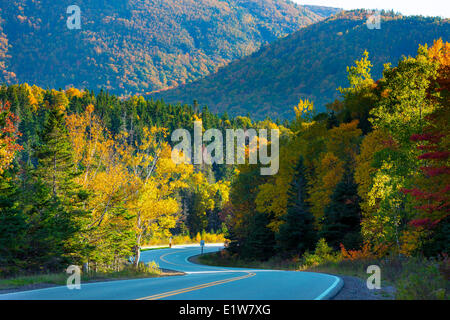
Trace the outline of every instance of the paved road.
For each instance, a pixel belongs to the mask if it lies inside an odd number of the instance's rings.
[[[338,292],[341,288],[343,283],[341,279],[330,275],[302,272],[215,267],[194,264],[188,261],[189,257],[199,254],[200,250],[199,246],[180,246],[169,249],[154,250],[142,252],[142,262],[156,261],[162,268],[181,271],[186,275],[156,278],[125,280],[82,284],[80,290],[70,290],[64,286],[0,295],[0,299],[17,300],[77,300],[81,299],[94,300],[128,300],[132,299],[151,300],[165,299],[188,300],[316,300],[329,298]],[[205,247],[205,252],[219,251],[222,247],[212,245]]]

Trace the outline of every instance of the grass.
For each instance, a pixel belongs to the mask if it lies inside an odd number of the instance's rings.
[[[215,252],[213,253],[209,253],[194,257],[198,263],[213,266],[235,267],[242,268],[272,269],[283,270],[298,270],[298,264],[288,260],[284,260],[280,258],[275,257],[265,261],[246,260],[233,257],[225,256],[219,252]]]
[[[303,259],[290,259],[272,258],[267,261],[253,261],[241,259],[221,252],[215,252],[196,257],[196,261],[202,264],[214,266],[239,267],[248,268],[271,269],[314,272],[357,277],[364,281],[368,279],[367,267],[371,265],[376,265],[380,267],[381,271],[381,284],[383,288],[389,286],[394,287],[396,291],[395,298],[403,300],[436,300],[450,299],[450,263],[448,258],[438,260],[415,257],[389,257],[381,259],[347,260],[337,259],[330,261],[323,261],[313,266],[303,267]],[[382,296],[386,293],[381,293]]]
[[[148,248],[141,249],[141,252],[155,250],[166,249],[171,247],[168,246],[161,246],[163,247]]]
[[[19,276],[12,278],[0,279],[0,289],[12,289],[17,288],[39,284],[47,284],[62,285],[66,283],[68,275],[61,273],[59,274],[49,274],[37,275]]]
[[[156,264],[150,264],[143,266],[141,264],[137,270],[130,266],[126,267],[119,271],[111,272],[96,272],[82,273],[81,278],[81,282],[88,282],[131,279],[158,277],[163,275]],[[50,274],[27,275],[16,276],[10,278],[0,279],[0,290],[15,289],[33,286],[56,285],[66,285],[69,275],[65,273],[48,273]]]

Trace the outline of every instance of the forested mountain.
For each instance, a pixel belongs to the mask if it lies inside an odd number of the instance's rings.
[[[329,7],[313,5],[303,5],[303,7],[323,17],[328,17],[337,13],[340,11],[342,11],[342,9],[338,8]]]
[[[291,33],[308,24],[321,20],[328,12],[315,13],[288,0],[132,0],[81,0],[76,2],[65,0],[60,1],[44,0],[14,0],[0,2],[0,82],[13,83],[27,82],[46,87],[54,88],[74,86],[80,88],[98,89],[103,88],[118,94],[151,92],[194,80],[217,70],[219,66],[252,53],[265,44]],[[67,12],[67,7],[74,4],[78,5],[81,11],[81,29],[68,29],[66,21],[71,14]]]
[[[450,32],[450,24],[448,19],[416,17],[405,17],[391,13],[382,12],[381,30],[367,28],[366,22],[369,14],[364,9],[340,13],[325,20],[302,29],[291,35],[262,48],[257,52],[241,60],[232,63],[222,68],[216,73],[193,83],[153,95],[169,102],[190,102],[196,98],[200,104],[207,104],[211,110],[221,112],[226,111],[233,115],[251,113],[254,117],[262,119],[268,116],[272,118],[294,118],[293,106],[301,99],[311,99],[319,111],[324,111],[326,104],[332,102],[339,96],[336,88],[347,83],[346,67],[357,57],[367,50],[373,65],[372,73],[375,79],[381,77],[384,62],[396,63],[402,55],[414,55],[419,44],[432,44],[433,40],[440,38],[446,41]]]

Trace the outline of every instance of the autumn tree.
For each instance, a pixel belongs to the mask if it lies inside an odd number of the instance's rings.
[[[40,135],[40,144],[34,153],[38,163],[35,169],[32,169],[32,175],[23,194],[24,212],[29,216],[28,235],[33,245],[33,254],[28,257],[34,261],[28,264],[37,268],[45,268],[49,270],[56,270],[64,264],[79,262],[85,257],[87,248],[81,236],[81,231],[85,226],[89,213],[84,209],[83,204],[87,197],[87,193],[75,180],[76,174],[72,148],[65,123],[64,105],[59,104],[55,105],[53,103],[48,105],[51,109],[43,130]]]
[[[17,128],[18,117],[10,111],[10,102],[0,102],[0,176],[9,168],[15,157],[17,153],[23,149],[17,142],[18,137],[21,135]]]

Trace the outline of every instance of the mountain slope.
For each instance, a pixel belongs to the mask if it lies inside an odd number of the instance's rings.
[[[309,10],[318,15],[325,18],[336,14],[341,11],[343,10],[339,8],[325,7],[326,6],[309,5],[303,5],[304,8]]]
[[[115,93],[141,93],[158,90],[196,79],[215,71],[220,66],[256,51],[262,45],[293,32],[305,25],[321,20],[322,16],[286,0],[85,0],[58,0],[13,0],[0,2],[0,82],[27,82],[46,87],[65,87],[71,85],[76,87],[93,89],[106,88]],[[67,25],[67,6],[77,4],[81,10],[81,30],[68,30]]]
[[[244,115],[248,112],[253,116],[261,119],[267,116],[285,118],[294,117],[293,107],[303,97],[314,101],[319,110],[324,111],[326,103],[332,102],[338,95],[336,88],[347,85],[346,66],[352,65],[355,60],[360,58],[364,50],[368,50],[373,65],[372,74],[374,79],[380,78],[384,63],[391,62],[395,64],[402,55],[412,55],[416,53],[418,44],[432,43],[434,39],[441,37],[448,42],[450,31],[450,21],[437,18],[404,17],[385,12],[381,25],[381,30],[368,29],[366,24],[367,12],[360,10],[340,13],[323,21],[304,28],[293,34],[264,47],[257,52],[239,61],[234,62],[222,68],[216,73],[193,83],[153,95],[156,98],[162,98],[168,102],[182,102],[191,103],[194,98],[201,104],[207,104],[212,111],[225,112],[234,115]]]

